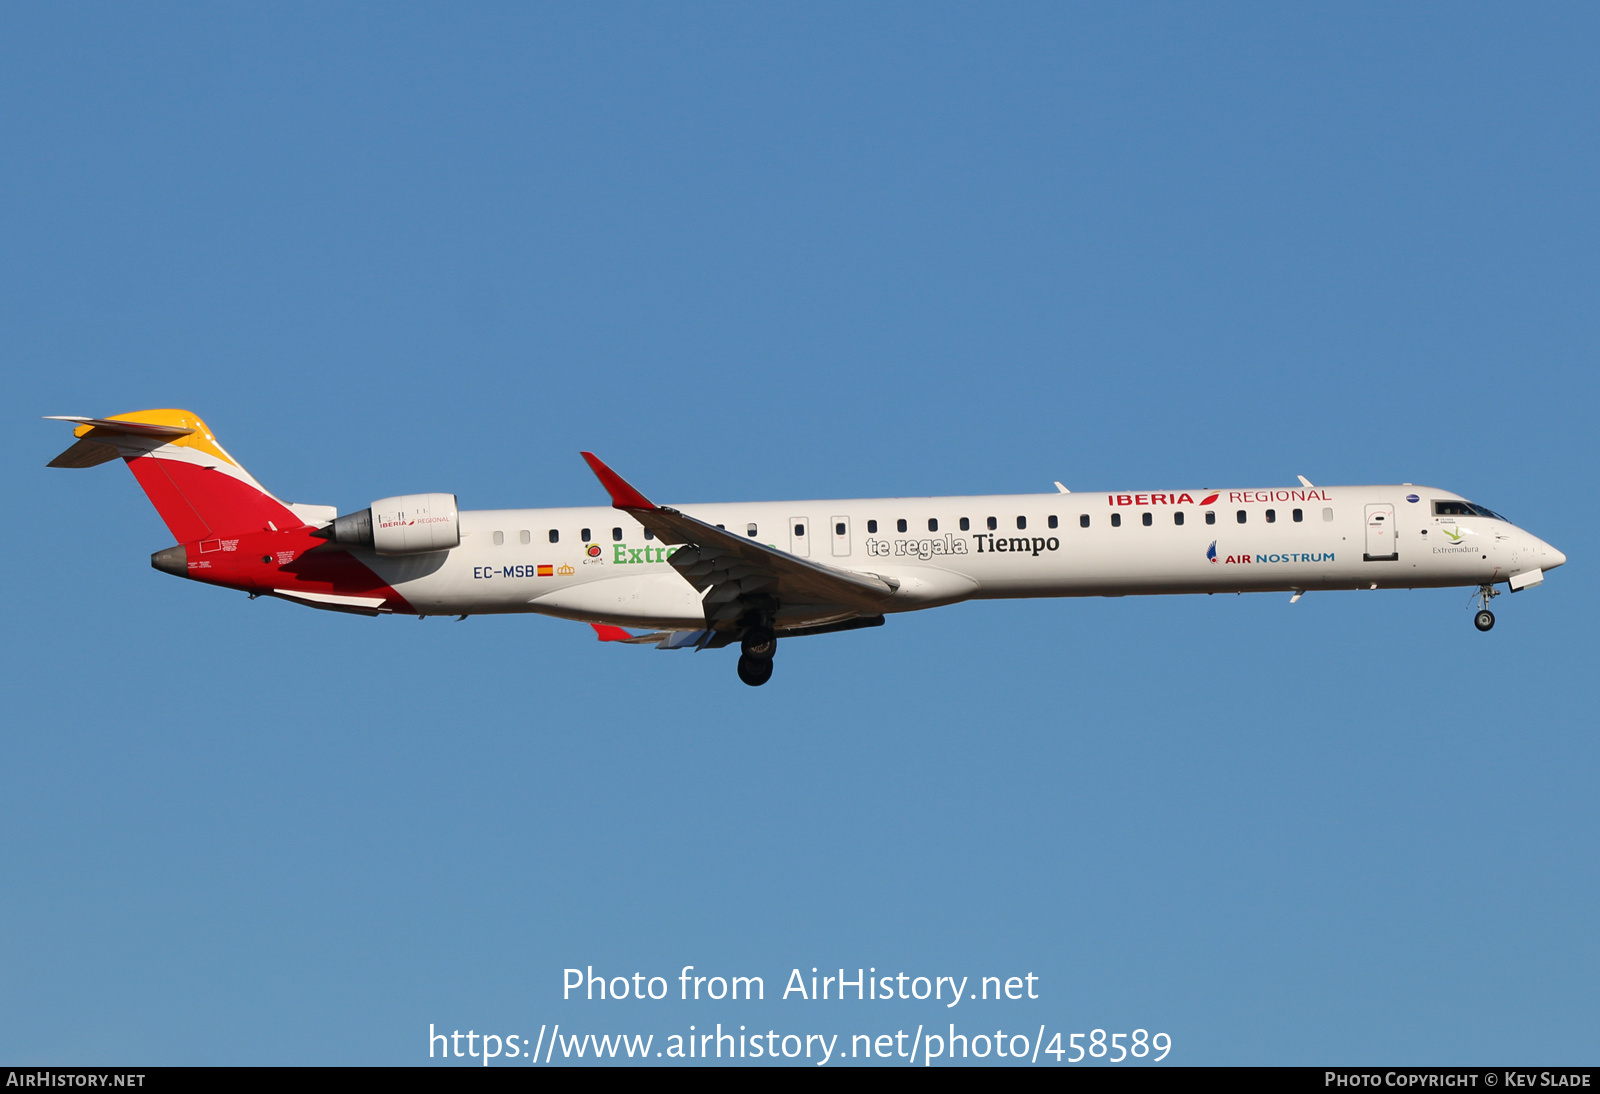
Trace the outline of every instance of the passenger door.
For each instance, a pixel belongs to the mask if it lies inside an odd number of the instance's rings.
[[[1398,558],[1394,521],[1396,508],[1391,504],[1369,504],[1365,506],[1366,522],[1365,561],[1392,561]]]

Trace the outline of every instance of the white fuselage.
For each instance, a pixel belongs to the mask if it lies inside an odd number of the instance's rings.
[[[1501,518],[1437,513],[1441,502],[1465,501],[1457,494],[1416,485],[1381,486],[904,498],[685,505],[682,512],[828,567],[874,574],[898,586],[883,612],[908,611],[975,598],[1051,597],[1490,585],[1565,562],[1559,551]],[[357,554],[422,614],[542,613],[572,619],[650,627],[703,627],[705,619],[698,592],[666,562],[672,548],[650,538],[628,514],[606,506],[581,508],[461,511],[461,545],[449,552],[409,558]],[[782,613],[783,626],[823,622],[851,614],[816,606]]]

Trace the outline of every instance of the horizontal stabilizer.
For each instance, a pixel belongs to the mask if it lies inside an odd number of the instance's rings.
[[[336,512],[331,507],[305,506],[300,514],[273,496],[223,449],[203,420],[188,410],[158,407],[105,417],[51,416],[47,418],[74,426],[75,443],[47,465],[56,468],[87,468],[119,458],[124,461],[174,537],[181,544],[237,533],[289,529],[330,522]]]
[[[85,438],[77,441],[45,466],[58,468],[81,469],[91,467],[116,459],[120,454],[118,449],[113,445]]]
[[[43,416],[48,420],[59,420],[73,423],[79,426],[89,426],[104,433],[119,433],[139,436],[160,437],[175,437],[191,435],[196,432],[194,429],[178,426],[123,420],[94,418],[75,416]]]
[[[104,437],[116,434],[160,439],[192,435],[195,431],[186,427],[109,419],[102,419],[77,416],[44,416],[49,420],[65,421],[76,425],[77,442],[48,463],[49,467],[80,469],[96,466],[120,457],[121,453],[113,444],[105,443]]]

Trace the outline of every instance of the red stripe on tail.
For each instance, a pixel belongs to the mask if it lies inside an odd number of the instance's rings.
[[[127,464],[177,541],[190,542],[214,536],[269,530],[269,524],[283,531],[303,526],[304,522],[283,504],[248,483],[220,471],[187,462],[148,455],[128,459]]]

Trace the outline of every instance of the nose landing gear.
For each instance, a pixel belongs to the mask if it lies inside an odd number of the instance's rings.
[[[1488,584],[1480,586],[1479,593],[1480,606],[1474,618],[1474,626],[1481,632],[1486,632],[1492,629],[1495,623],[1495,616],[1487,607],[1489,601],[1500,593],[1492,585]]]

